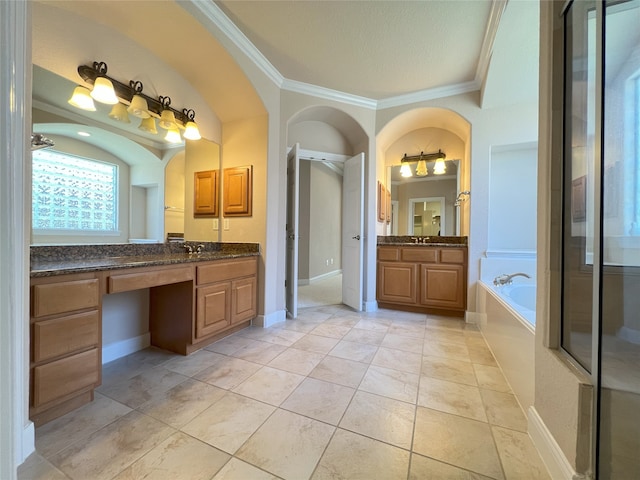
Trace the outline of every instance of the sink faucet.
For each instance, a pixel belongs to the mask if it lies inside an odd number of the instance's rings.
[[[528,274],[520,272],[516,273],[510,275],[504,274],[498,276],[494,278],[493,283],[496,286],[508,285],[512,283],[512,279],[517,276],[522,276],[527,278],[531,278]]]
[[[202,244],[198,244],[196,248],[196,253],[199,254],[204,250],[205,246]]]
[[[188,244],[184,244],[184,247],[187,254],[191,255],[193,252],[193,250],[192,246]]]

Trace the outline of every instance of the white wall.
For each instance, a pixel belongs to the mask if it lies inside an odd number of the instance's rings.
[[[490,172],[489,206],[488,251],[510,252],[516,251],[536,253],[537,198],[537,145],[526,144],[492,148]]]

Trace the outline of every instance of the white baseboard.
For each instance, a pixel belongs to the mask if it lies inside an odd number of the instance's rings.
[[[315,282],[341,274],[342,274],[342,269],[337,269],[339,270],[336,270],[319,275],[312,277],[308,280],[308,284],[312,284]]]
[[[299,278],[298,281],[298,286],[305,286],[310,284],[310,280],[309,279],[305,279]]]
[[[554,438],[533,406],[528,408],[528,431],[534,445],[538,451],[549,473],[551,478],[559,480],[587,480],[589,477],[579,474],[574,470]]]
[[[150,346],[150,332],[145,333],[145,334],[135,337],[112,343],[108,345],[104,345],[102,349],[102,363],[105,364]]]
[[[465,322],[471,324],[481,325],[484,319],[486,319],[486,314],[481,313],[477,312],[466,311],[465,314]]]
[[[259,326],[267,328],[277,323],[284,322],[286,319],[286,310],[280,310],[267,315],[259,315],[252,321],[252,325]]]
[[[22,434],[22,446],[21,457],[18,462],[20,464],[24,462],[35,450],[35,428],[33,422],[29,421],[27,425],[24,428]]]
[[[378,310],[378,302],[374,300],[375,301],[365,301],[363,305],[365,313],[366,312],[374,312]]]

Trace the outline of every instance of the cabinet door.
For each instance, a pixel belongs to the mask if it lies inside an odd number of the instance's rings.
[[[252,216],[252,166],[243,166],[243,167],[224,168],[223,211],[224,216]]]
[[[232,281],[232,297],[231,324],[237,323],[254,318],[257,312],[256,304],[257,302],[257,293],[256,288],[257,284],[256,277],[254,276],[238,280]]]
[[[194,177],[194,216],[218,216],[218,174],[217,170],[205,171],[195,172]]]
[[[229,325],[231,298],[231,282],[222,282],[208,286],[197,288],[197,299],[196,328],[195,337],[199,339],[213,334],[223,329]]]
[[[396,262],[378,262],[378,274],[377,297],[378,301],[416,305],[418,304],[417,288],[418,280],[417,274],[418,268],[417,264]]]
[[[420,265],[421,274],[420,302],[422,305],[439,308],[455,309],[460,310],[466,307],[464,265]]]

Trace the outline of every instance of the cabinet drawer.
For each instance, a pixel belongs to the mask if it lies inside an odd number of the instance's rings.
[[[423,262],[432,263],[436,263],[438,260],[438,250],[431,248],[412,247],[410,248],[403,248],[401,257],[402,261]]]
[[[377,261],[400,261],[400,249],[396,247],[397,248],[391,247],[379,247],[377,253]]]
[[[257,260],[255,256],[250,258],[238,260],[216,262],[212,264],[197,266],[197,285],[217,282],[257,274]]]
[[[159,270],[125,274],[111,275],[108,280],[108,293],[115,293],[140,289],[188,281],[193,279],[192,271],[191,267],[179,267],[177,268],[166,268]]]
[[[91,388],[99,382],[100,358],[99,352],[96,348],[88,351],[33,368],[33,407],[37,407],[47,403],[64,397],[70,394]]]
[[[444,248],[446,249],[441,249],[440,254],[440,262],[444,263],[465,264],[465,251],[461,249],[456,249]]]
[[[53,319],[35,322],[33,326],[33,362],[39,362],[53,358],[90,347],[99,345],[99,328],[100,316],[98,310]]]
[[[88,279],[87,280],[65,281],[55,283],[35,285],[32,288],[32,313],[33,317],[39,317],[90,308],[95,308],[99,306],[100,295],[99,294],[99,279]]]

